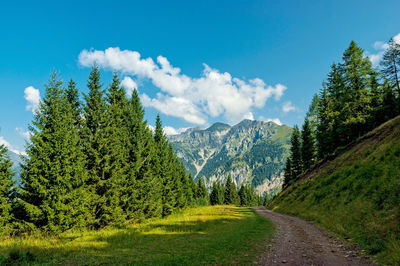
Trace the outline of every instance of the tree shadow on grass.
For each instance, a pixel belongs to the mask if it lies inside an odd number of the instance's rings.
[[[149,223],[124,229],[83,233],[81,237],[76,238],[69,236],[60,237],[61,245],[48,246],[44,247],[37,243],[29,245],[21,243],[15,247],[22,252],[28,250],[36,255],[38,264],[80,265],[85,264],[92,265],[107,264],[204,264],[223,263],[230,264],[232,252],[240,246],[242,235],[247,230],[252,230],[256,219],[252,210],[235,208],[229,212],[229,217],[224,217],[207,220],[197,219],[193,215],[189,221],[179,220],[173,221],[159,220]]]

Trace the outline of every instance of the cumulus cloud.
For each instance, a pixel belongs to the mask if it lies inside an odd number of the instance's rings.
[[[18,127],[15,129],[20,136],[27,140],[29,140],[31,136],[31,132],[29,131],[25,131],[21,128]]]
[[[372,53],[367,52],[367,56],[368,56],[371,62],[374,67],[379,65],[380,61],[381,61],[384,54],[389,45],[387,43],[380,41],[376,41],[373,46],[373,47],[375,51],[376,52]],[[400,33],[393,37],[393,41],[398,44],[400,45]]]
[[[292,111],[296,111],[297,109],[292,103],[291,101],[289,101],[285,102],[282,106],[282,111],[285,113],[291,112]]]
[[[262,116],[258,118],[260,119],[259,120],[267,122],[272,122],[280,126],[282,125],[282,123],[279,118],[266,118]]]
[[[39,90],[34,88],[33,86],[28,86],[30,87],[25,88],[24,93],[24,97],[27,102],[26,109],[27,110],[29,110],[33,112],[37,109],[40,103],[41,97],[40,99],[40,94]]]
[[[0,145],[4,145],[5,146],[11,151],[19,155],[23,155],[25,156],[27,155],[26,152],[17,150],[13,148],[11,144],[7,141],[3,138],[5,137],[0,136]]]
[[[214,117],[223,115],[229,122],[233,123],[245,118],[252,118],[252,109],[257,108],[262,108],[271,97],[276,100],[280,99],[287,88],[281,84],[273,86],[266,85],[263,80],[257,78],[246,81],[232,76],[226,72],[221,72],[204,64],[204,69],[200,77],[194,78],[181,73],[181,69],[171,65],[167,58],[158,55],[156,62],[149,58],[142,58],[138,51],[122,50],[118,48],[109,48],[103,51],[93,50],[83,50],[79,55],[79,64],[89,67],[95,62],[102,68],[120,71],[125,74],[144,79],[148,79],[161,90],[153,99],[143,92],[141,96],[144,106],[154,108],[165,114],[177,117],[194,124],[206,124],[209,116]]]
[[[121,84],[125,89],[129,97],[130,96],[131,96],[133,92],[133,90],[138,88],[137,84],[132,78],[127,76],[128,77],[124,77],[124,78],[121,83]]]
[[[168,135],[176,135],[186,131],[189,128],[180,128],[176,129],[170,126],[165,126],[163,129],[165,134]]]

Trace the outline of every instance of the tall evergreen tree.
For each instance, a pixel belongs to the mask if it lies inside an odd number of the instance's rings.
[[[311,127],[309,120],[306,118],[303,124],[301,134],[301,140],[302,138],[301,147],[301,155],[303,170],[306,171],[310,169],[313,163],[315,155],[315,145]]]
[[[317,130],[316,134],[317,144],[318,158],[321,159],[325,158],[327,155],[334,151],[334,144],[333,135],[334,133],[333,128],[332,105],[332,100],[328,93],[327,89],[325,87],[321,92],[320,100],[318,110],[318,120],[319,122],[317,126]]]
[[[214,182],[212,188],[210,196],[210,204],[213,205],[220,205],[224,204],[224,190],[223,186],[219,183],[218,182]]]
[[[224,203],[227,204],[233,204],[237,205],[240,204],[240,201],[235,183],[232,180],[230,174],[227,179],[225,184],[224,199]]]
[[[283,188],[285,188],[291,185],[293,182],[294,181],[293,176],[291,164],[291,156],[288,156],[286,160],[286,162],[284,170],[284,175]]]
[[[374,71],[372,68],[370,60],[364,56],[363,51],[360,47],[359,48],[353,40],[348,48],[343,55],[343,62],[342,66],[344,75],[344,79],[347,98],[350,100],[345,101],[344,108],[340,111],[345,114],[343,123],[345,128],[342,132],[343,134],[347,133],[348,138],[345,144],[346,144],[359,137],[368,130],[368,123],[371,113],[371,98],[369,93],[370,85],[370,76]]]
[[[13,179],[14,172],[12,170],[12,166],[13,164],[8,155],[8,150],[6,146],[0,143],[0,236],[3,234],[7,234],[11,233],[10,224],[13,218],[12,210],[13,202],[14,202],[15,188],[14,187],[15,183]]]
[[[21,179],[21,199],[19,203],[24,212],[24,220],[48,231],[59,232],[75,227],[82,227],[86,225],[89,214],[87,204],[91,200],[86,193],[85,184],[87,178],[85,166],[85,157],[80,146],[80,140],[72,106],[68,101],[66,92],[57,76],[54,72],[46,86],[45,96],[38,110],[35,114],[30,130],[32,135],[26,151],[28,155],[22,166]]]
[[[400,97],[400,44],[396,42],[392,38],[389,42],[388,44],[388,48],[386,49],[381,62],[382,72],[384,78],[388,80],[391,87],[391,88],[395,88],[397,91],[398,97]]]
[[[110,133],[109,123],[107,113],[107,108],[104,93],[100,79],[100,72],[97,65],[94,65],[90,73],[87,85],[89,89],[89,95],[84,94],[85,101],[84,112],[83,112],[85,124],[82,131],[84,150],[87,158],[86,163],[86,167],[89,173],[88,185],[92,196],[91,205],[92,212],[94,216],[93,226],[98,228],[110,224],[123,222],[122,211],[118,199],[118,187],[114,182],[111,170],[111,156],[109,147]]]
[[[161,120],[159,115],[157,114],[155,131],[154,136],[154,140],[156,144],[157,154],[157,162],[156,173],[162,183],[162,205],[163,207],[162,212],[163,216],[171,214],[174,209],[176,205],[176,190],[174,190],[174,186],[173,171],[171,161],[171,157],[172,153],[168,142],[163,132]]]
[[[69,82],[68,81],[68,86],[66,92],[67,99],[71,107],[74,119],[75,119],[75,123],[79,128],[81,127],[83,122],[81,116],[82,112],[81,107],[81,103],[79,99],[79,94],[75,81],[71,78]]]
[[[206,199],[207,197],[208,196],[206,187],[204,182],[202,178],[200,178],[202,177],[198,178],[196,189],[196,198],[199,199]]]
[[[302,172],[302,168],[301,149],[301,139],[300,132],[297,126],[295,125],[292,133],[291,142],[291,155],[290,159],[292,172],[292,178],[295,182],[297,180],[299,176]]]

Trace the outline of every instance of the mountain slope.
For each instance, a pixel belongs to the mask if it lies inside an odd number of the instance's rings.
[[[293,187],[281,192],[269,205],[273,210],[302,217],[303,218],[315,221],[324,227],[339,234],[343,237],[349,238],[372,254],[376,254],[380,262],[396,265],[400,264],[400,117],[397,117],[362,137],[356,144],[343,151],[335,158],[318,166]]]
[[[247,120],[244,120],[233,127],[221,123],[217,123],[204,130],[198,128],[190,129],[185,132],[178,135],[170,136],[170,140],[178,156],[184,163],[187,170],[196,178],[205,177],[205,184],[211,188],[213,181],[224,182],[230,174],[238,187],[245,183],[253,183],[260,194],[265,191],[271,192],[275,192],[279,190],[282,183],[282,173],[290,141],[291,128],[287,126],[280,126],[272,122],[268,122]]]

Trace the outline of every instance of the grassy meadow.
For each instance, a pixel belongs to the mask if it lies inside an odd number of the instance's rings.
[[[359,143],[319,169],[306,176],[304,181],[297,184],[279,195],[269,203],[269,207],[276,211],[298,216],[315,222],[345,238],[349,238],[353,242],[359,245],[371,254],[375,255],[379,262],[390,265],[400,265],[400,259],[400,117],[397,117],[371,132],[362,138]]]
[[[273,232],[273,227],[270,222],[260,217],[250,208],[245,208],[230,206],[209,206],[189,209],[162,219],[156,219],[122,228],[107,228],[99,231],[79,232],[67,232],[57,237],[29,236],[5,239],[0,241],[0,265],[8,264],[51,265],[55,264],[66,265],[106,265],[114,264],[137,265],[194,265],[215,264],[224,265],[253,263],[257,260],[257,256],[264,252]]]

